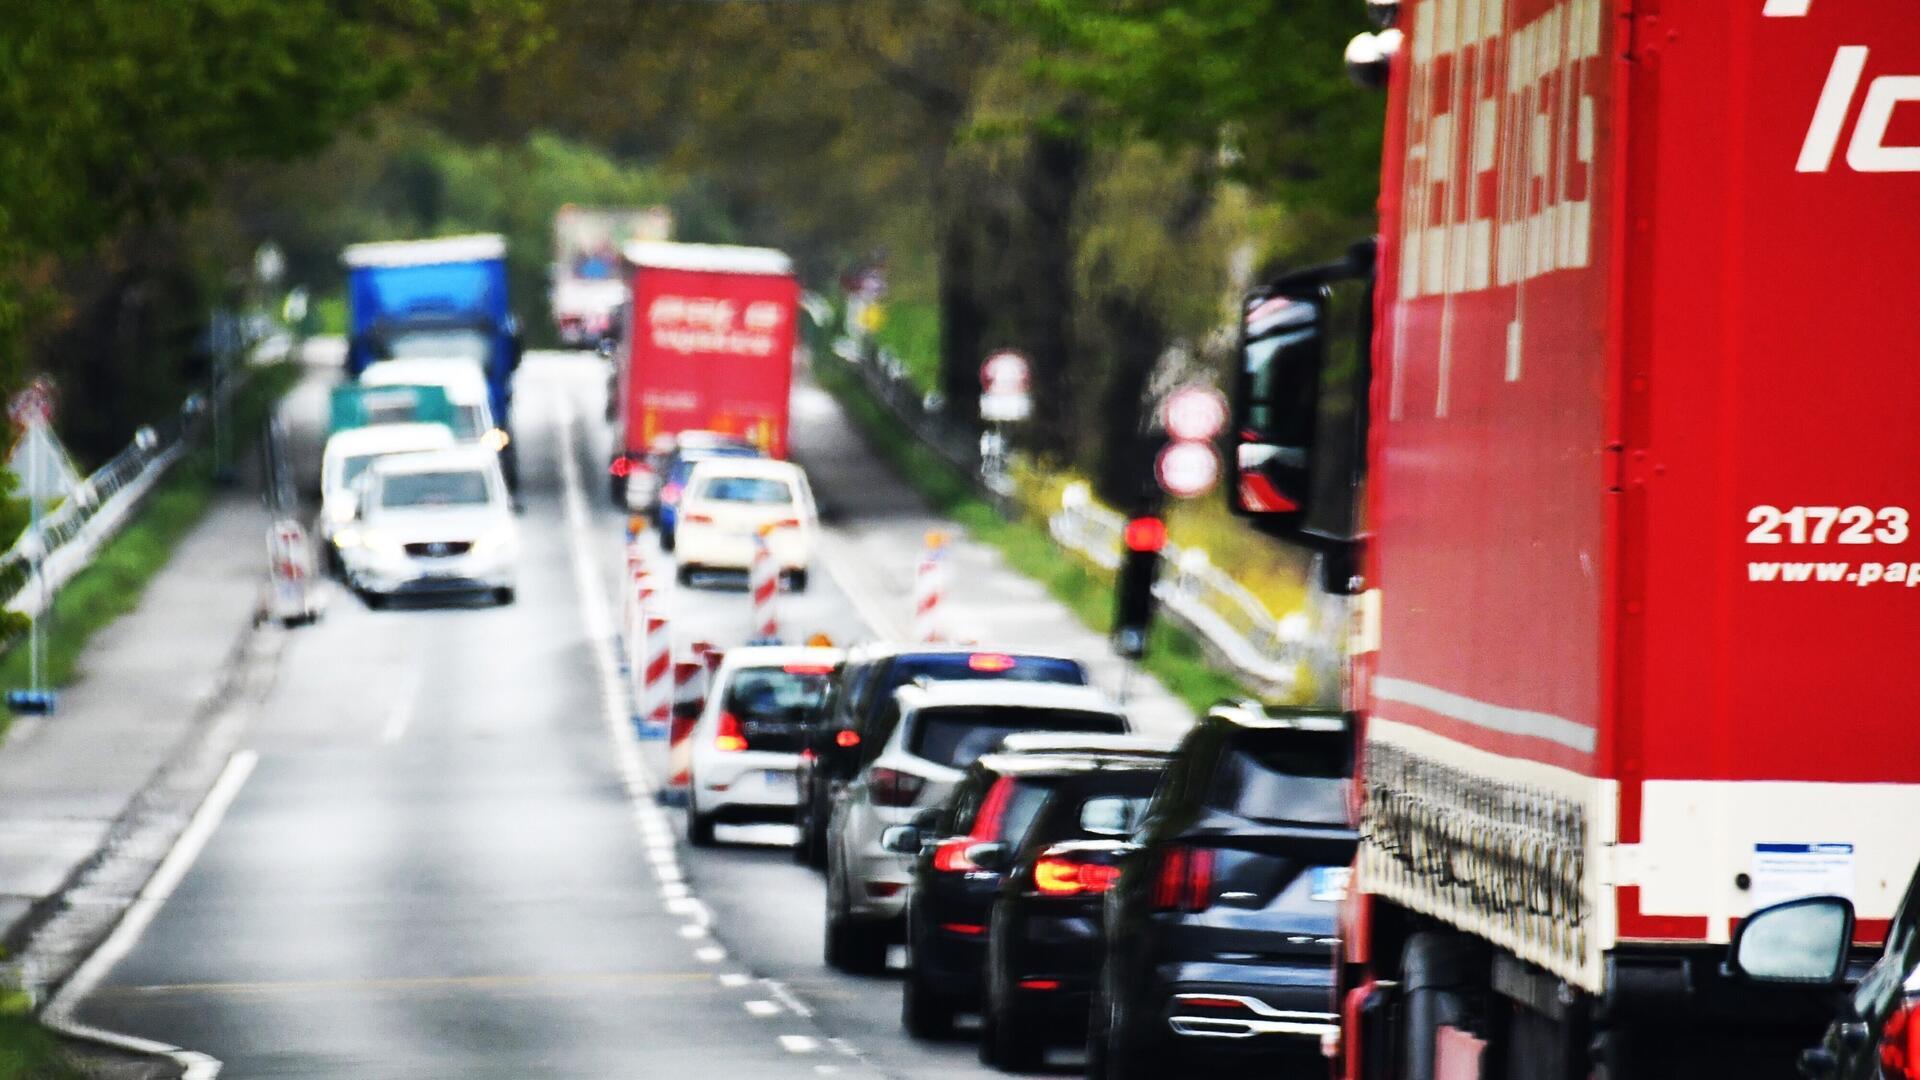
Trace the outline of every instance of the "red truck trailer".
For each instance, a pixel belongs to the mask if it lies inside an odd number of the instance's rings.
[[[1355,802],[1364,835],[1345,935],[1343,1076],[1372,1080],[1786,1077],[1832,1013],[1830,995],[1748,977],[1727,966],[1730,939],[1752,912],[1789,897],[1835,893],[1853,901],[1861,946],[1881,937],[1920,856],[1920,662],[1920,362],[1920,7],[1910,0],[1422,0],[1371,5],[1393,22],[1369,53],[1391,52],[1380,238],[1343,263],[1293,274],[1250,296],[1238,407],[1235,505],[1266,529],[1325,551],[1330,587],[1355,595],[1353,706],[1364,746]]]
[[[748,440],[773,457],[785,458],[799,293],[790,258],[772,249],[662,242],[629,245],[624,253],[631,277],[631,304],[616,354],[619,374],[614,387],[617,456],[613,468],[616,479],[643,462],[661,440],[692,429],[714,431]]]

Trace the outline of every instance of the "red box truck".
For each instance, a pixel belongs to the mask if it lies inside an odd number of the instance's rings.
[[[629,472],[641,468],[662,442],[689,430],[711,431],[743,439],[775,458],[786,457],[799,290],[789,256],[772,249],[660,242],[629,245],[623,252],[631,275],[631,302],[616,352],[618,375],[613,387],[617,453],[612,466],[617,494]]]
[[[1920,9],[1910,0],[1417,0],[1373,5],[1391,27],[1349,57],[1390,54],[1381,234],[1343,263],[1288,275],[1248,299],[1236,432],[1236,505],[1268,530],[1323,550],[1332,588],[1355,596],[1353,707],[1363,745],[1355,802],[1363,838],[1346,925],[1343,1069],[1353,1079],[1787,1077],[1833,1013],[1834,986],[1783,984],[1729,963],[1729,944],[1757,910],[1810,893],[1850,899],[1861,947],[1881,937],[1920,856],[1920,662],[1920,362]]]

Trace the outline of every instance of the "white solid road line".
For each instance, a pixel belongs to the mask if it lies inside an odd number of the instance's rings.
[[[169,1057],[183,1068],[183,1080],[211,1080],[219,1075],[222,1063],[211,1056],[148,1039],[128,1036],[83,1024],[74,1018],[79,1004],[135,945],[198,857],[257,764],[258,756],[253,750],[234,753],[190,821],[150,879],[101,945],[91,953],[45,1008],[42,1017],[47,1026],[62,1033],[137,1053]]]
[[[404,679],[391,707],[381,733],[381,742],[388,744],[394,744],[403,737],[416,711],[416,703],[423,684],[423,675],[417,665],[410,669],[411,675]]]

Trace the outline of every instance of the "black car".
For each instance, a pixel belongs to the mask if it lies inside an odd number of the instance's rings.
[[[1037,1069],[1054,1034],[1084,1037],[1089,1001],[1100,961],[1104,895],[1116,879],[1132,833],[1168,762],[1173,746],[1139,740],[1152,748],[1123,755],[1108,752],[1086,758],[1088,765],[1058,777],[1035,819],[1011,851],[1009,866],[999,882],[988,919],[986,961],[981,976],[982,1022],[980,1048],[982,1062],[1017,1073]]]
[[[794,850],[795,861],[823,870],[826,864],[826,833],[835,785],[846,784],[885,743],[900,718],[894,691],[917,680],[946,681],[1006,679],[1088,686],[1088,671],[1079,661],[1057,656],[938,646],[871,646],[853,650],[837,674],[828,721],[813,732],[798,770],[800,838]]]
[[[1851,963],[1855,913],[1851,902],[1843,897],[1816,896],[1786,901],[1758,910],[1741,922],[1729,951],[1728,970],[1750,981],[1805,988],[1805,1002],[1829,1002],[1829,1015],[1837,1013],[1820,1044],[1800,1055],[1799,1072],[1812,1080],[1920,1080],[1920,872],[1918,868],[1888,928],[1885,945],[1879,957],[1863,974]]]
[[[921,814],[913,825],[890,830],[884,842],[893,851],[917,854],[906,906],[907,970],[903,985],[902,1024],[916,1038],[941,1038],[951,1033],[956,1013],[978,1010],[990,915],[1006,868],[1016,866],[1031,824],[1046,813],[1057,793],[1066,793],[1076,807],[1094,793],[1120,792],[1142,802],[1157,778],[1170,746],[1134,737],[1037,733],[1007,737],[1004,750],[978,758],[944,803]]]
[[[1096,1078],[1160,1077],[1196,1055],[1226,1057],[1265,1067],[1319,1054],[1322,1039],[1338,1031],[1334,969],[1340,908],[1358,838],[1351,821],[1352,731],[1342,714],[1311,710],[1276,712],[1237,706],[1215,709],[1190,732],[1157,789],[1106,898],[1103,955],[1088,1026],[1088,1076]]]

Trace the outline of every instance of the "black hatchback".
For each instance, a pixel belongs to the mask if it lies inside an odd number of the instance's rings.
[[[1358,840],[1352,821],[1353,738],[1348,720],[1337,712],[1217,707],[1189,733],[1149,805],[1131,850],[1122,852],[1105,907],[1104,952],[1088,1028],[1088,1076],[1098,1078],[1162,1077],[1172,1062],[1200,1055],[1235,1058],[1240,1065],[1264,1067],[1319,1054],[1323,1039],[1339,1030],[1334,976],[1339,914]]]
[[[892,851],[917,854],[906,909],[907,969],[903,983],[902,1025],[916,1038],[941,1038],[951,1033],[956,1013],[978,1010],[990,915],[1005,871],[1016,863],[1031,826],[1061,790],[1116,788],[1144,797],[1157,777],[1170,746],[1128,736],[1031,733],[1008,737],[1008,748],[977,759],[943,804],[923,812],[912,826],[891,828],[883,841]]]

